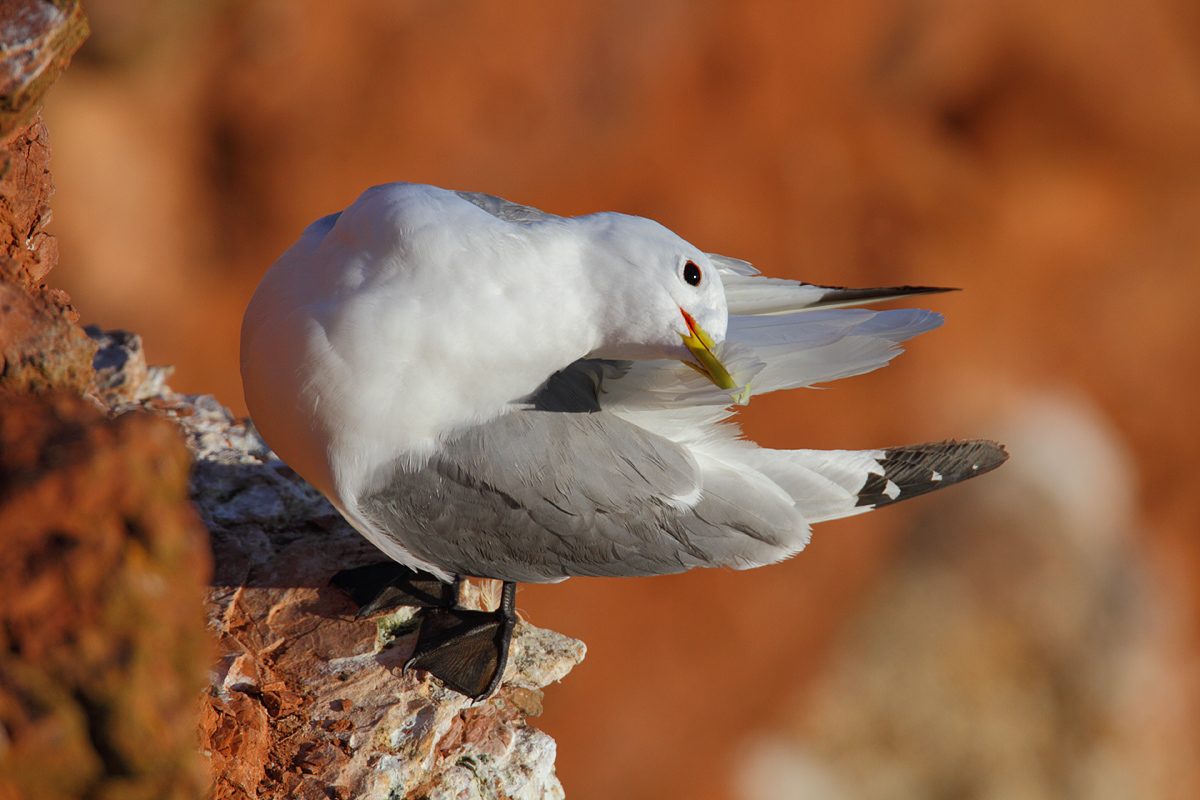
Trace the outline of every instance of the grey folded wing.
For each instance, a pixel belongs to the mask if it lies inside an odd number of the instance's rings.
[[[526,224],[562,218],[535,208],[518,204],[495,196],[474,192],[456,191],[455,194],[496,217],[505,221],[520,224]]]
[[[372,482],[376,488],[359,498],[359,511],[409,551],[453,573],[525,582],[549,582],[572,576],[636,576],[676,573],[698,566],[748,567],[779,559],[804,525],[794,508],[773,498],[761,498],[755,486],[739,480],[736,471],[707,467],[704,476],[696,459],[679,445],[599,409],[596,399],[605,371],[621,367],[610,362],[579,362],[553,377],[530,402],[493,421],[464,430],[449,440],[424,468],[413,472],[394,465]]]

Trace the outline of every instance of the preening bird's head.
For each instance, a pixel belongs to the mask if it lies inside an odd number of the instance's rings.
[[[640,360],[674,358],[697,368],[721,388],[734,389],[736,385],[714,351],[725,338],[729,315],[720,275],[706,254],[662,225],[644,218],[606,212],[578,219],[586,224],[592,246],[585,246],[582,257],[586,275],[595,279],[595,290],[605,303],[601,316],[602,346],[593,354],[599,357]]]

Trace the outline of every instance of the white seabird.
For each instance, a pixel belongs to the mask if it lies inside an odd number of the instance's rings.
[[[257,428],[275,453],[329,498],[352,525],[397,563],[445,581],[470,575],[505,581],[505,599],[496,615],[444,609],[427,622],[412,663],[472,697],[489,695],[500,682],[512,629],[514,582],[555,582],[573,576],[664,575],[698,567],[752,568],[786,559],[806,546],[811,523],[860,513],[983,473],[1006,459],[1002,446],[981,441],[935,443],[867,451],[771,450],[744,440],[727,418],[753,394],[804,386],[874,370],[898,354],[900,342],[941,325],[939,314],[915,309],[875,311],[844,306],[945,290],[926,287],[843,289],[762,277],[744,261],[708,254],[649,219],[608,212],[566,219],[482,194],[398,182],[369,189],[345,211],[315,221],[266,273],[246,310],[241,333],[241,370],[247,405]],[[355,597],[372,602],[379,586]]]

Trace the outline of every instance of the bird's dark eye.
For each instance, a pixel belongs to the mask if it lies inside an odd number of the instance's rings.
[[[688,261],[685,265],[683,275],[686,282],[692,286],[697,286],[701,280],[701,274],[700,270],[695,263]]]

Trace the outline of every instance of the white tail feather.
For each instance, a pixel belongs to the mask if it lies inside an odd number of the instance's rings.
[[[757,448],[745,452],[742,456],[746,463],[766,476],[790,495],[806,522],[810,524],[855,515],[870,510],[872,506],[858,504],[858,492],[864,485],[869,474],[882,475],[878,460],[883,457],[883,451],[830,451],[798,450],[788,451]]]

